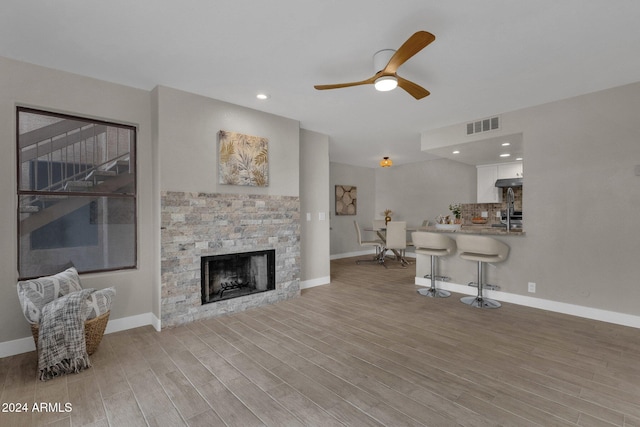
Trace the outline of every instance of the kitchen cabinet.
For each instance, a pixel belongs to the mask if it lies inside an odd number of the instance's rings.
[[[497,179],[521,178],[523,174],[523,166],[522,162],[515,162],[511,163],[497,164]]]
[[[500,203],[502,193],[501,189],[495,187],[495,183],[497,179],[504,179],[522,177],[523,173],[523,166],[522,162],[511,162],[509,163],[482,165],[477,165],[477,203]]]
[[[495,187],[495,183],[498,178],[498,170],[496,165],[479,165],[477,168],[477,203],[500,203],[500,194],[499,189]]]

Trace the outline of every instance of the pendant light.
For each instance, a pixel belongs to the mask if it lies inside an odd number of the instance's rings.
[[[392,166],[393,162],[392,161],[389,157],[384,157],[379,163],[381,167],[388,167]]]

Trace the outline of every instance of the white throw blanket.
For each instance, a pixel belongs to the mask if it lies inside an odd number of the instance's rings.
[[[85,300],[95,289],[86,289],[79,291],[73,292],[49,303],[43,307],[41,321],[39,326],[38,347],[39,369],[40,379],[44,381],[69,373],[79,372],[91,366],[86,348],[84,325],[87,306]]]

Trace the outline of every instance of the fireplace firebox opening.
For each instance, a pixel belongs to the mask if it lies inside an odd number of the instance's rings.
[[[268,250],[201,257],[201,280],[202,304],[215,302],[275,289],[275,249]]]

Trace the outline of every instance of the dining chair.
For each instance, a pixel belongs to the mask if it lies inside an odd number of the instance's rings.
[[[386,226],[386,239],[385,250],[390,250],[394,252],[398,261],[404,266],[409,264],[405,257],[405,253],[407,245],[406,228],[406,221],[389,221]]]
[[[375,262],[381,264],[386,267],[384,264],[384,252],[383,248],[384,246],[384,242],[380,240],[364,241],[362,240],[362,236],[360,228],[356,220],[354,220],[354,225],[356,230],[358,243],[361,247],[375,248],[376,254],[374,258],[369,260],[356,260],[356,264],[360,264],[362,262]]]

